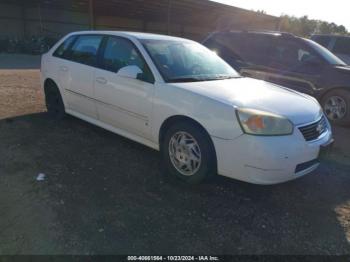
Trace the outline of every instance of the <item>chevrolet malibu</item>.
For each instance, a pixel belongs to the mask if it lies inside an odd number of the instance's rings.
[[[166,172],[188,183],[198,183],[211,176],[217,174],[256,184],[275,184],[298,178],[318,168],[320,156],[333,142],[331,128],[318,103],[314,98],[264,81],[241,77],[238,73],[214,53],[196,42],[180,38],[141,33],[100,31],[74,32],[61,39],[47,54],[42,56],[41,74],[48,112],[54,119],[60,119],[67,113],[140,143],[160,151]]]

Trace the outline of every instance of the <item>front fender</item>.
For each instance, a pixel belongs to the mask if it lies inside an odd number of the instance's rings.
[[[208,97],[183,89],[164,84],[156,84],[153,106],[152,128],[152,137],[154,141],[158,141],[160,128],[165,121],[172,116],[185,116],[194,120],[203,126],[210,136],[228,140],[233,139],[239,136],[243,133],[235,115],[235,109],[232,105],[224,103]]]

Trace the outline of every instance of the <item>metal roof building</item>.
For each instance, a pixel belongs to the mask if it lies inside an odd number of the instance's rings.
[[[126,30],[159,33],[185,37],[196,40],[201,40],[210,32],[218,30],[229,29],[239,30],[252,29],[258,30],[262,29],[269,30],[274,30],[278,28],[279,18],[230,6],[207,0],[0,0],[0,36],[14,36],[19,37],[35,35],[62,35],[72,31],[92,29]]]

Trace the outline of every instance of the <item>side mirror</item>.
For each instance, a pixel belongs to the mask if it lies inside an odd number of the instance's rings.
[[[120,69],[117,73],[118,76],[129,78],[136,79],[138,78],[138,75],[143,73],[141,69],[138,66],[134,65],[129,65],[131,66],[126,66]]]

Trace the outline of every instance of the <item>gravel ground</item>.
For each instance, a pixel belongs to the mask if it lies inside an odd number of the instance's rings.
[[[256,186],[220,177],[215,178],[211,182],[194,187],[190,187],[164,181],[157,152],[72,117],[56,123],[47,117],[39,84],[39,71],[28,62],[22,67],[17,65],[13,70],[10,66],[2,65],[0,58],[0,98],[0,254],[204,254],[350,254],[350,129],[335,128],[336,145],[333,152],[317,171],[301,179],[277,186]],[[35,181],[39,172],[46,174],[45,181]],[[16,61],[29,59],[21,56],[13,56]]]

